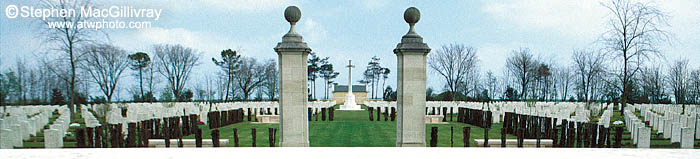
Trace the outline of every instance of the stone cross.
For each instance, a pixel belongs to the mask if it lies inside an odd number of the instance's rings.
[[[348,88],[345,100],[345,103],[341,106],[339,110],[361,110],[361,108],[360,106],[356,104],[355,97],[352,91],[353,91],[352,80],[352,68],[356,67],[353,65],[352,64],[352,60],[349,60],[349,64],[345,67],[348,67]]]
[[[349,64],[345,67],[348,67],[348,76],[349,74],[348,81],[348,94],[352,94],[352,87],[353,89],[352,80],[352,68],[356,67],[353,65],[352,64],[352,60],[349,60]]]

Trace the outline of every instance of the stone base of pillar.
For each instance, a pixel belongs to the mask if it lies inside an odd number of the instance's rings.
[[[297,142],[296,143],[292,142],[288,142],[280,141],[280,146],[283,147],[309,147],[309,143],[307,140],[305,143],[301,143]]]
[[[424,147],[427,145],[424,143],[397,143],[397,147]]]

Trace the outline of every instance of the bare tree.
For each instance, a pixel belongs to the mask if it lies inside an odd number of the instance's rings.
[[[99,87],[107,99],[107,102],[111,102],[119,80],[125,69],[129,66],[128,55],[123,49],[107,44],[98,44],[94,45],[88,45],[83,48],[83,50],[86,59],[81,63],[80,68],[87,72]]]
[[[176,99],[181,100],[183,96],[184,90],[190,74],[193,68],[199,64],[199,60],[200,56],[194,49],[180,45],[170,45],[167,44],[163,45],[155,45],[154,48],[155,57],[156,61],[155,64],[160,74],[167,79],[169,88],[172,93]]]
[[[29,99],[30,99],[30,103],[34,104],[38,104],[41,103],[41,100],[39,96],[40,91],[39,88],[40,77],[38,73],[38,69],[36,68],[30,68],[29,71],[28,80],[27,80]]]
[[[76,98],[75,90],[77,77],[76,68],[78,64],[78,54],[75,49],[81,44],[92,41],[93,35],[98,30],[81,27],[47,27],[49,23],[56,22],[60,22],[74,24],[91,19],[91,17],[85,17],[81,14],[76,14],[73,16],[53,16],[46,18],[41,18],[40,32],[47,42],[56,44],[56,48],[59,52],[64,53],[61,57],[66,59],[60,59],[66,61],[69,66],[69,74],[59,74],[62,76],[67,75],[68,77],[62,79],[67,79],[69,86],[68,92],[70,97],[69,108],[71,108],[71,117],[74,117],[74,106]],[[54,8],[58,10],[79,10],[83,8],[93,7],[91,1],[87,0],[41,0],[41,8]],[[51,71],[57,73],[57,71]]]
[[[529,49],[525,48],[521,48],[518,50],[514,50],[512,54],[508,58],[506,62],[506,67],[510,73],[514,75],[515,79],[521,87],[520,91],[521,91],[519,96],[523,100],[525,100],[527,96],[526,92],[528,91],[528,86],[532,80],[536,71],[537,66],[538,62],[534,59],[532,54],[531,54]]]
[[[573,51],[572,59],[574,60],[573,66],[575,69],[575,73],[578,78],[579,85],[578,89],[582,97],[585,102],[590,102],[591,96],[593,89],[592,82],[601,76],[604,70],[603,67],[604,57],[603,59],[603,54],[582,50],[577,51]]]
[[[686,99],[688,90],[689,78],[690,74],[688,68],[688,59],[681,59],[675,61],[670,67],[668,78],[668,82],[673,92],[675,99],[676,104],[686,104]]]
[[[691,89],[693,94],[691,99],[693,100],[695,104],[699,104],[700,102],[700,69],[698,69],[693,71],[692,71],[690,75],[690,85],[689,89]]]
[[[553,67],[553,81],[554,85],[553,86],[555,90],[555,98],[557,98],[562,101],[567,100],[568,94],[570,89],[571,81],[572,76],[570,67],[566,66],[557,66]]]
[[[452,95],[452,99],[455,100],[455,95],[460,87],[468,87],[460,83],[464,83],[466,78],[471,76],[478,63],[478,60],[476,54],[476,49],[472,47],[461,44],[451,44],[449,45],[444,45],[434,53],[428,57],[428,65],[432,70],[444,78],[447,89]]]
[[[642,93],[648,98],[649,102],[656,103],[660,102],[664,97],[664,88],[665,82],[663,72],[661,71],[661,67],[651,66],[653,67],[645,67],[641,69],[640,76],[641,85],[642,89]]]
[[[535,88],[539,88],[537,89],[533,89],[533,93],[541,100],[547,100],[548,93],[549,91],[549,87],[551,83],[550,79],[552,74],[551,69],[549,64],[542,63],[538,63],[537,66],[535,76]],[[537,95],[536,94],[538,94],[536,90],[539,90],[539,95]]]
[[[26,75],[27,71],[26,65],[27,65],[26,61],[22,59],[17,59],[16,64],[15,72],[14,73],[16,77],[15,86],[15,88],[16,98],[19,104],[24,104],[26,103],[27,83]]]
[[[266,67],[265,78],[263,84],[265,94],[267,95],[270,100],[274,100],[276,97],[279,90],[279,85],[278,81],[279,75],[278,70],[277,63],[278,62],[273,59],[267,61],[264,65]]]
[[[206,99],[206,95],[207,91],[203,88],[203,84],[200,82],[198,83],[196,83],[194,87],[194,94],[196,95],[196,99],[199,101],[205,101]]]
[[[223,100],[225,99],[225,95],[228,96],[231,96],[235,101],[236,94],[237,96],[236,91],[231,91],[229,92],[226,88],[226,79],[225,75],[221,72],[220,73],[219,71],[213,80],[212,88],[213,87],[215,88],[211,89],[217,93],[213,93],[216,94],[218,93],[218,100]],[[230,95],[226,95],[228,92],[229,94]]]
[[[266,67],[262,66],[258,64],[256,59],[248,57],[244,57],[240,59],[240,66],[237,72],[234,77],[238,84],[238,86],[241,90],[243,94],[243,100],[248,100],[251,94],[255,88],[259,86],[264,81],[265,77]]]
[[[609,54],[613,55],[621,60],[623,66],[622,71],[622,95],[621,99],[622,105],[622,111],[624,111],[631,87],[630,80],[639,70],[639,65],[653,55],[662,56],[661,52],[658,48],[658,43],[669,40],[670,34],[662,28],[667,26],[667,15],[652,4],[639,2],[634,2],[631,0],[610,0],[610,3],[602,3],[602,5],[608,8],[612,15],[609,21],[609,30],[602,34],[602,41]]]
[[[39,62],[38,64],[39,66],[37,67],[39,79],[38,80],[40,81],[37,81],[40,88],[39,87],[40,98],[42,101],[47,102],[51,99],[49,99],[50,93],[50,84],[49,84],[51,80],[55,80],[55,78],[52,78],[52,76],[49,71],[45,65],[43,65],[44,63]]]
[[[472,94],[472,97],[476,98],[480,98],[479,96],[481,95],[483,88],[484,90],[484,85],[480,82],[482,78],[481,79],[481,74],[479,69],[476,65],[470,72],[465,79],[459,83],[460,87],[458,88],[458,92],[462,92],[465,96],[471,94]]]
[[[154,90],[158,89],[156,87],[155,89],[155,84],[160,82],[159,77],[154,75],[158,72],[156,66],[155,67],[153,63],[149,65],[148,65],[145,70],[146,76],[145,76],[147,80],[149,90],[145,97],[147,101],[151,102],[155,101],[154,93],[155,94]],[[147,98],[152,98],[150,99]]]
[[[211,102],[213,99],[212,97],[214,96],[216,91],[212,87],[213,80],[210,75],[212,74],[207,74],[203,77],[205,77],[206,85],[206,98],[207,102]]]
[[[79,75],[76,70],[75,78],[72,75],[72,71],[70,68],[70,62],[64,58],[56,58],[58,59],[42,61],[43,65],[45,65],[47,70],[57,78],[55,79],[59,79],[62,81],[56,81],[56,84],[60,83],[61,84],[66,84],[65,88],[54,85],[49,85],[50,89],[57,88],[61,88],[60,92],[64,93],[68,97],[73,97],[70,95],[71,91],[71,81],[74,81],[75,86],[73,88],[77,87],[77,85],[80,80]],[[76,51],[76,55],[80,53]],[[77,57],[76,60],[80,60]],[[81,61],[76,61],[79,62]],[[76,67],[77,69],[77,64]]]
[[[498,86],[497,79],[492,71],[488,71],[486,75],[486,82],[487,88],[489,93],[488,94],[489,99],[495,99],[497,94],[499,94],[500,91]]]

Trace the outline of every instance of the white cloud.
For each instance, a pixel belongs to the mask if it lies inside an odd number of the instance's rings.
[[[319,23],[312,18],[308,17],[303,20],[304,21],[300,32],[304,37],[308,44],[309,43],[318,43],[322,42],[326,39],[328,32],[323,25]]]
[[[481,62],[480,63],[484,72],[488,70],[495,72],[500,72],[504,67],[506,62],[506,58],[509,57],[513,50],[517,50],[521,47],[530,47],[524,43],[510,42],[512,43],[488,43],[481,45],[477,47],[477,56]]]
[[[607,10],[597,1],[572,1],[550,0],[529,1],[510,0],[506,1],[487,1],[481,11],[490,14],[494,18],[500,20],[513,22],[525,30],[534,29],[549,30],[571,36],[579,36],[587,37],[596,36],[601,33],[604,28],[606,12]]]
[[[687,58],[690,62],[691,67],[700,68],[700,55],[700,43],[700,29],[697,28],[700,26],[700,15],[698,11],[700,8],[700,1],[689,2],[685,1],[674,0],[670,1],[664,1],[664,3],[657,3],[670,15],[669,23],[670,27],[668,30],[672,33],[674,37],[672,45],[665,47],[662,51],[666,52],[665,59],[670,61],[683,58]]]
[[[603,0],[584,1],[578,0],[572,1],[550,0],[527,1],[509,0],[503,1],[484,1],[483,12],[489,14],[491,19],[492,18],[507,25],[518,25],[514,27],[524,32],[529,31],[545,32],[549,34],[541,36],[561,36],[565,38],[570,37],[567,41],[591,42],[592,44],[606,29],[610,11],[600,3],[609,1]],[[696,11],[700,10],[700,2],[695,0],[666,0],[662,1],[646,0],[640,0],[640,2],[646,3],[656,6],[665,12],[670,16],[669,23],[670,27],[665,29],[674,35],[670,46],[665,43],[661,43],[660,45],[667,59],[687,58],[692,61],[698,61],[700,57],[687,55],[698,54],[699,45],[697,44],[700,39],[700,30],[696,28],[700,23],[700,14]],[[548,46],[538,45],[530,48],[533,49],[545,47]],[[693,65],[700,66],[700,64],[690,64]],[[586,46],[576,46],[575,48]]]
[[[138,39],[137,41],[131,40],[119,39],[119,41],[128,41],[126,46],[138,46],[131,49],[140,49],[150,51],[152,44],[178,44],[195,49],[201,53],[202,53],[202,67],[198,67],[202,70],[209,71],[213,65],[208,59],[219,56],[220,51],[224,49],[232,49],[239,50],[243,56],[253,57],[261,59],[265,59],[273,57],[275,55],[272,49],[275,40],[279,40],[279,37],[268,37],[262,36],[243,39],[237,39],[216,33],[192,31],[187,29],[179,28],[171,28],[173,29],[154,27],[156,28],[143,29],[136,31],[132,37],[127,36],[122,38],[129,38]]]

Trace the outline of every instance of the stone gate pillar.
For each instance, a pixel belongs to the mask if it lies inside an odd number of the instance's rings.
[[[303,37],[295,31],[295,25],[301,17],[301,11],[295,6],[288,6],[285,11],[285,18],[291,25],[289,32],[283,36],[282,41],[273,49],[278,53],[279,69],[279,90],[280,128],[280,145],[284,147],[309,147],[309,142],[308,138],[307,103],[308,99],[307,92],[307,57],[311,50],[303,40]]]
[[[398,69],[397,106],[398,110],[396,147],[425,146],[425,137],[426,131],[425,127],[426,87],[426,57],[430,50],[427,44],[423,42],[422,37],[415,32],[414,25],[420,20],[420,13],[418,9],[414,7],[409,7],[404,13],[404,20],[409,24],[410,28],[407,34],[403,36],[401,41],[394,50],[397,57]]]

